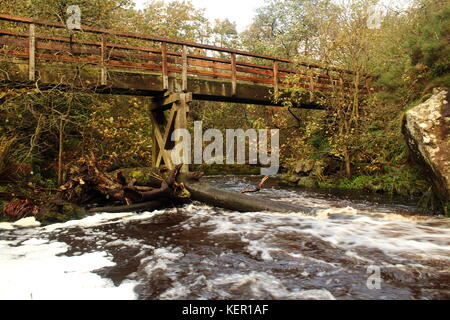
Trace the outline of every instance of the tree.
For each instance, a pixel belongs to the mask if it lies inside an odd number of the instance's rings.
[[[136,21],[136,30],[140,33],[156,35],[175,39],[196,41],[200,42],[204,42],[209,38],[210,30],[209,22],[204,15],[204,9],[198,9],[194,7],[191,1],[174,0],[169,2],[165,2],[160,0],[151,0],[141,12],[137,14],[138,18]]]
[[[236,29],[236,23],[231,22],[227,19],[223,20],[217,19],[216,18],[214,26],[212,29],[212,40],[214,45],[222,47],[235,48],[239,47],[239,37],[238,33]]]
[[[308,57],[314,57],[315,53],[314,46],[315,46],[314,39],[317,35],[317,24],[325,12],[333,10],[334,6],[331,1],[325,0],[271,0],[265,5],[257,10],[257,14],[253,23],[242,35],[244,44],[249,50],[259,53],[275,55],[290,58],[295,58],[300,55],[305,58]]]

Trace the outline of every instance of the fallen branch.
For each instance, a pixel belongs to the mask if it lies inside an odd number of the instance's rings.
[[[255,193],[261,191],[261,189],[263,189],[265,182],[270,178],[267,176],[265,176],[260,182],[257,188],[256,189],[244,190],[240,192],[241,194],[250,193]]]
[[[138,203],[157,201],[167,201],[165,200],[176,198],[179,190],[185,188],[175,181],[182,167],[178,165],[174,170],[165,172],[166,178],[155,172],[151,172],[152,179],[156,181],[157,187],[143,186],[136,186],[137,178],[127,179],[123,171],[119,170],[113,175],[109,175],[98,169],[94,156],[91,154],[88,158],[79,160],[71,170],[74,174],[68,182],[60,188],[63,199],[76,203],[86,203],[88,199],[91,203],[94,200],[92,195],[101,194],[109,201],[119,201],[123,204],[130,205]]]

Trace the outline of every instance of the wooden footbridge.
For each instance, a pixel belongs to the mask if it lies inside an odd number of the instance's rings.
[[[284,80],[295,73],[301,81],[298,86],[323,92],[333,91],[337,87],[352,87],[352,73],[334,68],[324,68],[318,65],[295,63],[286,59],[208,45],[112,30],[82,26],[80,30],[70,30],[63,24],[8,15],[0,14],[0,85],[11,87],[30,87],[38,85],[41,89],[57,87],[100,93],[137,95],[151,97],[150,114],[154,123],[154,167],[159,166],[163,161],[168,167],[173,167],[169,151],[174,147],[170,141],[171,134],[175,128],[186,128],[190,102],[194,100],[217,101],[274,106],[281,105],[272,101],[273,93],[285,85]],[[321,107],[309,100],[298,107],[317,109]]]

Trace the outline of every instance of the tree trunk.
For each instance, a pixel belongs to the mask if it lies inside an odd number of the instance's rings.
[[[187,173],[185,174],[180,174],[177,179],[177,183],[183,183],[186,188],[191,194],[191,199],[202,202],[208,205],[241,212],[279,212],[283,213],[298,212],[309,214],[314,214],[314,209],[282,202],[278,201],[273,201],[258,197],[222,190],[200,182],[201,173]],[[151,187],[157,187],[161,186],[161,181],[155,178],[154,174],[159,173],[159,169],[151,168],[134,168],[130,169],[122,169],[121,172],[128,181],[136,180],[136,185],[143,185]],[[118,174],[113,171],[112,176]]]
[[[344,155],[345,161],[345,167],[346,175],[349,179],[350,178],[352,177],[351,164],[350,154],[348,148],[349,147],[345,147]]]
[[[61,117],[60,121],[59,130],[59,142],[58,163],[58,172],[57,176],[58,182],[58,186],[62,186],[64,184],[63,173],[63,166],[64,140],[64,121],[62,117]]]
[[[276,201],[268,200],[263,198],[251,196],[234,192],[230,192],[215,188],[207,184],[199,182],[188,182],[184,184],[191,194],[191,198],[209,205],[240,212],[277,212],[282,213],[299,212],[307,214],[313,214],[313,209],[297,205]]]

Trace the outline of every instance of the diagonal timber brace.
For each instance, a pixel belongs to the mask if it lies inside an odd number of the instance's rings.
[[[175,93],[173,94],[169,94],[159,100],[152,101],[149,110],[153,125],[153,141],[152,164],[153,167],[160,167],[163,163],[168,169],[173,170],[175,166],[174,165],[171,156],[171,152],[175,146],[173,141],[171,140],[174,130],[179,129],[187,129],[187,115],[189,111],[189,105],[192,100],[192,93]],[[182,172],[188,172],[190,167],[186,163],[182,168]]]

